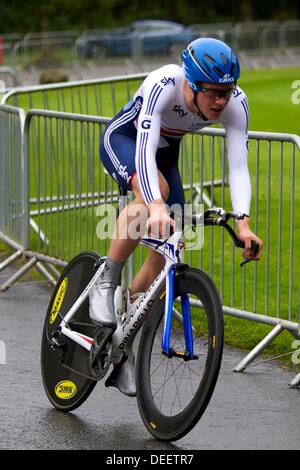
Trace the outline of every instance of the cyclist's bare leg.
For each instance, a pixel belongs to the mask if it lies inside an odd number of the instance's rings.
[[[141,218],[142,227],[138,226],[137,228],[140,234],[144,234],[146,230],[146,222],[148,215],[146,210],[144,213],[145,217],[140,217],[141,212],[139,208],[145,208],[146,206],[141,194],[137,176],[135,175],[132,182],[132,187],[135,199],[126,206],[118,217],[114,233],[109,250],[108,257],[114,261],[119,262],[123,262],[127,260],[130,255],[134,250],[140,241],[140,237],[133,239],[128,226],[135,226],[133,223],[135,219]],[[163,200],[166,201],[169,194],[169,186],[163,175],[158,170],[160,190]],[[149,263],[149,268],[153,268],[154,263],[158,260],[158,254],[154,252],[154,258],[148,257],[145,263]],[[163,258],[160,254],[159,258]]]
[[[144,201],[140,195],[136,195],[135,199],[126,206],[120,214],[116,222],[115,230],[111,242],[108,257],[113,260],[119,262],[125,262],[136,247],[140,241],[140,237],[134,238],[130,237],[129,227],[140,214],[139,210],[138,212],[139,207],[145,208]],[[142,221],[144,227],[139,229],[141,234],[143,229],[146,230],[146,221],[147,217],[144,218],[146,219]],[[136,213],[136,216],[131,215]]]
[[[130,294],[132,295],[139,292],[146,292],[154,280],[160,273],[165,263],[163,256],[151,250],[146,259],[143,265],[133,280],[130,287]]]
[[[169,223],[169,217],[164,219],[165,209],[161,212],[160,208],[163,203],[162,199],[167,200],[169,192],[169,185],[162,174],[158,172],[160,188],[162,198],[156,206],[150,208],[150,218],[148,216],[148,208],[144,202],[140,190],[137,176],[133,177],[132,186],[135,197],[133,201],[125,207],[119,216],[117,221],[114,235],[112,239],[108,256],[101,274],[95,283],[89,294],[89,308],[90,318],[96,323],[114,330],[117,325],[114,308],[114,295],[116,288],[119,284],[124,263],[137,246],[140,240],[145,234],[147,225],[147,221],[152,217],[149,227],[152,231],[152,222],[154,226],[154,230],[162,230],[163,224]],[[160,271],[162,266],[162,256],[155,253],[149,255],[140,273],[137,274],[133,282],[131,293],[145,292]]]
[[[148,211],[139,189],[138,178],[134,177],[132,183],[132,188],[136,199],[123,209],[117,220],[114,235],[112,239],[106,263],[113,264],[113,270],[120,272],[120,268],[137,246],[141,238],[145,233],[147,225]],[[113,372],[115,375],[112,379],[110,385],[114,385],[123,393],[129,396],[136,396],[135,381],[135,362],[134,355],[130,347],[126,352],[128,357],[126,362],[119,369],[117,365]],[[156,253],[151,252],[141,269],[133,281],[131,293],[141,292],[145,292],[157,275],[161,269],[164,261],[162,256]],[[159,181],[161,194],[164,201],[168,198],[169,190],[169,186],[162,174],[159,171]],[[113,296],[114,288],[110,285],[110,303],[107,302],[107,311],[113,311]],[[135,233],[132,233],[132,227],[136,227]],[[102,317],[103,315],[103,302],[102,304]]]
[[[112,239],[108,256],[115,261],[126,261],[139,243],[140,238],[133,240],[128,232],[128,226],[134,220],[134,216],[128,215],[137,213],[137,217],[139,216],[138,209],[138,204],[146,207],[140,191],[137,175],[135,176],[132,182],[132,186],[135,197],[135,199],[124,208],[117,221],[114,235]],[[143,265],[135,277],[130,287],[131,294],[139,292],[145,292],[160,272],[164,264],[164,258],[159,254],[151,250]],[[169,195],[169,186],[163,175],[158,170],[160,189],[163,200],[166,201]],[[140,233],[145,233],[146,227],[146,222],[145,218],[142,222],[143,226],[140,230]]]

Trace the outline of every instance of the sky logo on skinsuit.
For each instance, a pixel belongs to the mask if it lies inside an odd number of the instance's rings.
[[[121,177],[122,178],[129,184],[130,180],[131,180],[131,176],[129,176],[127,170],[126,172],[127,166],[119,165],[118,169],[118,173]]]
[[[141,111],[140,110],[143,104],[143,98],[141,96],[137,96],[139,97],[136,97],[134,107],[137,111]]]
[[[175,86],[175,79],[170,77],[166,78],[168,77],[164,77],[161,81],[161,82],[164,86],[171,85]]]
[[[128,103],[127,102],[123,108],[123,111],[127,111],[133,108],[139,113],[139,112],[141,108],[143,103],[143,99],[141,96],[137,96],[135,99],[131,99]]]
[[[184,111],[185,110],[181,108],[181,105],[174,105],[173,109],[172,107],[172,111],[173,111],[178,114],[180,118],[182,118],[188,115],[188,113]]]
[[[241,95],[242,95],[242,91],[241,90],[237,90],[239,89],[235,86],[233,91],[233,95],[235,99],[236,98]]]

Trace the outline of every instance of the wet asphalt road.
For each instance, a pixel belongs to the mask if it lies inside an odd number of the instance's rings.
[[[0,365],[0,449],[51,449],[162,450],[175,451],[211,449],[300,449],[300,389],[289,389],[288,384],[295,374],[270,363],[255,367],[242,374],[233,373],[232,369],[243,356],[239,351],[225,350],[220,376],[212,399],[202,419],[188,435],[173,444],[163,443],[154,440],[145,429],[140,418],[135,398],[126,397],[114,388],[105,388],[103,383],[98,384],[86,402],[74,412],[67,414],[54,410],[46,398],[41,380],[39,359],[40,353],[40,342],[43,320],[51,291],[46,285],[20,285],[0,295],[0,340],[6,343],[6,365]]]

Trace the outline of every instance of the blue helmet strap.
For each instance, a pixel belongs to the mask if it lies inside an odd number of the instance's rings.
[[[197,101],[197,97],[198,91],[194,91],[193,102],[197,109],[199,113],[201,118],[206,121],[208,121],[208,119],[202,112],[199,108],[198,105]]]

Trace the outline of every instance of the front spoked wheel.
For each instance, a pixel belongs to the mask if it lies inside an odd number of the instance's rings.
[[[163,293],[154,305],[145,324],[141,338],[137,364],[137,395],[140,412],[145,425],[151,434],[157,439],[167,441],[174,441],[186,435],[196,424],[204,412],[211,398],[217,379],[221,362],[223,347],[223,315],[222,308],[218,293],[211,279],[202,271],[192,268],[187,268],[175,279],[174,298],[178,300],[182,294],[187,294],[189,299],[194,347],[194,359],[186,360],[184,332],[183,328],[181,303],[175,300],[173,306],[173,315],[170,346],[177,354],[169,357],[162,354],[162,340],[164,317],[164,297]]]

